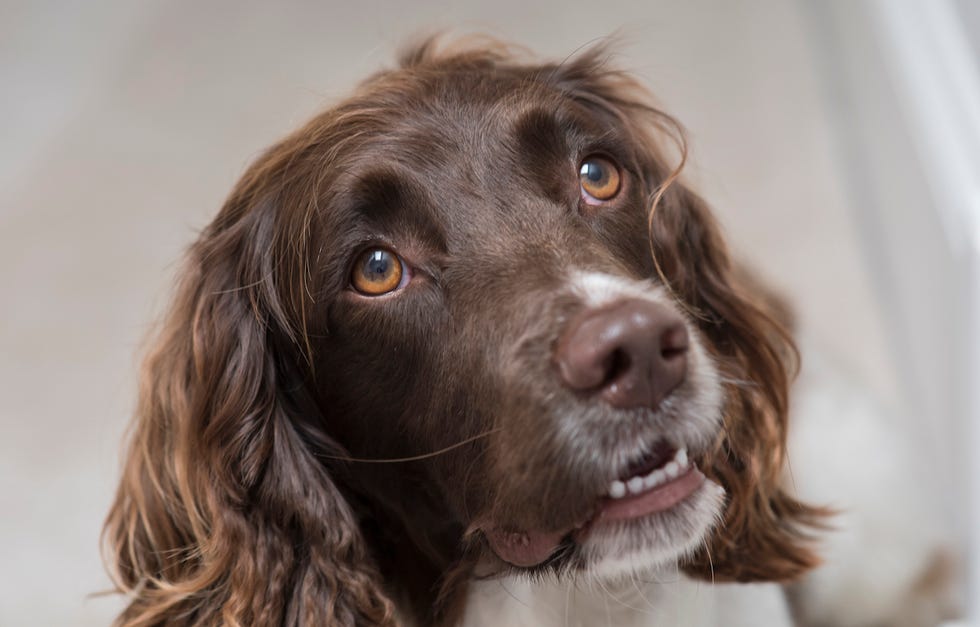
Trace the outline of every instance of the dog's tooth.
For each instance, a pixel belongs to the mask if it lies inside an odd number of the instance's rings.
[[[644,481],[642,477],[632,477],[628,482],[627,486],[631,494],[638,494],[642,492],[644,488]]]
[[[650,489],[659,485],[665,480],[665,474],[663,470],[659,469],[652,472],[644,478],[644,486],[646,489]]]
[[[689,461],[687,452],[685,448],[681,448],[677,453],[675,457],[676,462],[682,467],[686,467]]]
[[[609,492],[609,496],[615,499],[622,498],[626,493],[626,485],[622,481],[616,480],[611,483]]]
[[[643,477],[635,476],[626,481],[615,480],[610,484],[609,496],[614,499],[620,499],[628,494],[637,495],[654,488],[680,476],[681,472],[687,469],[690,462],[686,448],[681,448],[676,451],[672,460],[660,468],[653,471]]]

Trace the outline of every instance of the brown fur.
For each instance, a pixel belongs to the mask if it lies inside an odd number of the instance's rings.
[[[684,570],[708,580],[790,580],[817,563],[805,540],[821,512],[796,501],[778,486],[785,453],[788,384],[796,356],[791,340],[733,270],[724,243],[705,203],[678,181],[663,142],[685,145],[676,122],[647,104],[648,97],[632,78],[607,67],[600,48],[558,65],[523,64],[497,45],[443,50],[430,41],[404,56],[401,67],[369,78],[351,98],[321,114],[259,157],[188,253],[175,300],[145,361],[136,416],[122,480],[104,532],[113,576],[131,601],[117,624],[394,625],[394,608],[423,622],[454,621],[468,577],[487,549],[470,525],[490,514],[516,523],[558,526],[584,511],[558,488],[542,497],[526,487],[542,471],[558,486],[590,480],[540,458],[545,445],[525,412],[550,393],[548,373],[534,371],[554,333],[540,323],[570,314],[573,303],[541,301],[570,262],[664,282],[694,319],[726,377],[745,383],[728,384],[723,433],[700,465],[729,492],[723,522]],[[567,201],[559,167],[566,128],[548,117],[563,107],[599,129],[618,128],[611,140],[633,173],[622,202],[606,215],[587,217],[593,231],[553,210]],[[346,289],[350,257],[370,241],[381,241],[420,261],[413,296],[365,306]],[[513,364],[528,364],[529,387],[514,385]],[[417,460],[371,464],[345,459],[410,459]],[[441,589],[443,613],[432,609]],[[572,568],[557,559],[547,568]],[[556,504],[545,512],[536,499]]]

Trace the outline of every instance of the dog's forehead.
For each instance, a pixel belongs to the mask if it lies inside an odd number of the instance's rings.
[[[520,231],[529,227],[527,220],[535,215],[534,207],[544,202],[566,205],[574,188],[577,164],[583,148],[602,137],[625,143],[626,136],[607,119],[595,115],[556,86],[536,79],[532,74],[519,75],[469,71],[441,73],[424,81],[410,81],[411,86],[384,84],[361,95],[362,106],[372,111],[368,128],[356,127],[349,132],[359,135],[343,165],[359,181],[385,179],[412,192],[404,195],[424,202],[402,207],[403,211],[423,210],[443,228],[486,233],[488,228],[507,228],[504,220]]]
[[[431,176],[450,171],[458,181],[467,178],[454,171],[459,168],[483,168],[498,176],[500,163],[525,164],[529,158],[542,157],[542,153],[565,147],[562,143],[613,131],[611,120],[587,109],[545,73],[531,69],[505,71],[497,69],[471,70],[465,71],[433,71],[420,78],[384,81],[359,96],[359,108],[374,111],[372,139],[364,146],[369,150],[381,147],[381,153],[373,156],[395,160],[415,169],[432,169]]]
[[[559,86],[533,77],[474,72],[442,75],[437,79],[398,81],[361,92],[356,99],[331,113],[333,142],[321,141],[328,176],[322,177],[320,208],[332,267],[341,267],[358,249],[381,241],[406,257],[409,262],[438,268],[445,284],[460,290],[473,283],[475,291],[487,291],[486,276],[510,277],[517,268],[523,285],[551,283],[567,275],[570,266],[597,267],[597,259],[608,257],[610,246],[624,255],[640,256],[633,249],[644,250],[645,224],[626,210],[613,212],[614,218],[602,218],[606,240],[586,223],[592,219],[580,215],[581,194],[578,170],[582,158],[598,152],[620,158],[622,164],[635,157],[631,133],[611,116],[592,109]],[[619,229],[628,235],[611,245],[609,233]]]

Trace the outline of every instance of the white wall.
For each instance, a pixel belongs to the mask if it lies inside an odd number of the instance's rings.
[[[974,549],[973,557],[962,550],[959,556],[974,575],[964,595],[974,620],[980,622],[980,471],[976,450],[980,445],[980,281],[980,64],[980,4],[963,0],[920,2],[913,0],[874,0],[862,3],[824,2],[812,11],[815,37],[834,115],[841,175],[846,179],[861,228],[863,247],[877,286],[889,342],[899,356],[899,384],[910,410],[902,427],[922,437],[921,449],[937,470],[935,494],[955,546]]]

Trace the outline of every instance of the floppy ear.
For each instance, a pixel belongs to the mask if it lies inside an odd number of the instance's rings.
[[[678,184],[666,192],[652,217],[651,238],[659,265],[671,288],[691,311],[720,365],[726,388],[724,428],[713,452],[706,457],[706,474],[726,488],[727,500],[723,516],[704,548],[686,565],[688,572],[717,580],[757,581],[761,580],[784,581],[794,579],[820,563],[813,551],[813,532],[821,528],[828,511],[798,502],[781,485],[786,457],[789,383],[796,370],[797,354],[790,335],[776,320],[783,312],[773,309],[774,300],[732,267],[723,241],[705,202]]]
[[[688,311],[707,339],[714,357],[719,361],[726,388],[724,427],[713,451],[699,462],[706,474],[725,488],[728,497],[722,518],[705,544],[684,566],[689,573],[714,580],[787,580],[798,576],[819,563],[811,548],[811,532],[820,527],[828,511],[795,501],[780,485],[786,450],[789,383],[796,369],[797,353],[789,333],[775,320],[779,312],[770,309],[771,299],[732,267],[724,241],[706,204],[676,180],[687,156],[683,130],[674,119],[649,104],[649,94],[630,75],[606,67],[604,47],[597,47],[551,70],[553,78],[569,96],[623,124],[638,141],[638,156],[651,194],[649,222],[650,245],[659,277]],[[669,166],[664,145],[676,147],[678,167]]]
[[[275,196],[261,187],[271,176],[254,168],[190,251],[174,304],[143,366],[139,403],[121,484],[104,529],[104,543],[117,585],[131,600],[116,624],[129,626],[166,624],[291,625],[394,625],[392,606],[381,590],[355,517],[323,464],[311,453],[310,438],[319,438],[318,447],[330,444],[307,417],[301,425],[292,406],[303,382],[286,372],[304,361],[303,299],[306,295],[309,219],[256,199]]]

